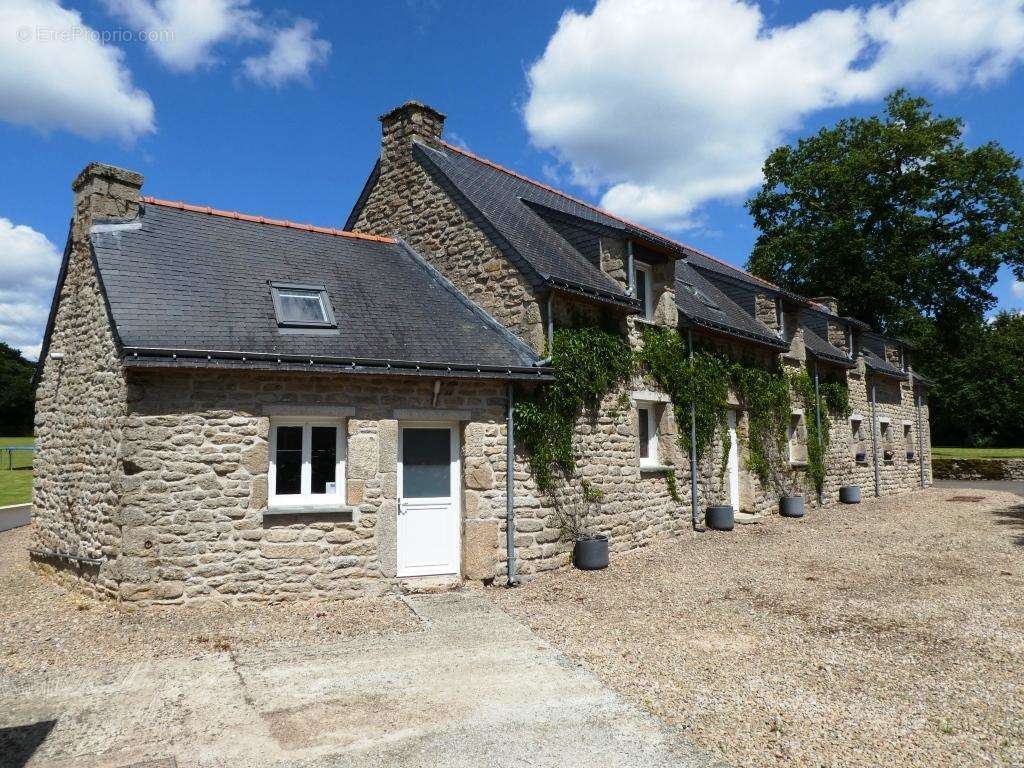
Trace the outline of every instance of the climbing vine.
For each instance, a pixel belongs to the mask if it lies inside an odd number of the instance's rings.
[[[727,426],[727,416],[729,384],[729,365],[721,356],[705,351],[694,351],[692,362],[687,347],[679,333],[674,330],[646,327],[643,332],[643,347],[639,354],[639,359],[672,402],[680,446],[688,452],[691,429],[691,402],[695,407],[693,411],[696,437],[696,455],[700,470],[700,478],[706,493],[711,491],[713,478],[717,476],[720,485],[724,475],[731,443]],[[712,468],[714,464],[712,450],[717,432],[722,438],[722,459],[716,473]]]
[[[626,339],[616,333],[591,327],[557,329],[554,333],[550,357],[555,381],[540,388],[533,396],[519,400],[514,406],[516,440],[526,449],[539,490],[551,491],[557,473],[568,474],[576,469],[572,441],[576,421],[584,409],[596,410],[603,398],[619,384],[628,380],[634,369],[633,353]]]
[[[746,363],[733,363],[730,372],[740,403],[746,412],[748,421],[748,465],[765,486],[771,483],[784,490],[788,487],[788,472],[784,468],[789,425],[792,409],[789,381],[778,362],[768,368]]]
[[[845,382],[837,381],[819,382],[818,400],[816,402],[813,379],[805,369],[791,376],[792,388],[803,401],[808,432],[808,467],[811,478],[818,493],[822,492],[826,475],[825,458],[830,442],[831,420],[829,414],[834,414],[841,419],[848,417],[851,411],[849,403],[849,390]],[[817,438],[819,427],[821,438],[820,444]],[[822,417],[819,426],[818,419],[819,411]]]

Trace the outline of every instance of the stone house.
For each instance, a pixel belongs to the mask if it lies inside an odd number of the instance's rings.
[[[521,577],[568,565],[572,545],[561,536],[552,498],[538,490],[526,457],[507,441],[514,399],[553,378],[547,354],[555,327],[599,319],[617,324],[635,345],[645,324],[679,329],[731,355],[751,355],[847,380],[855,413],[833,431],[823,503],[834,503],[840,485],[855,484],[885,495],[931,483],[924,381],[911,370],[912,348],[839,314],[833,301],[796,296],[681,243],[595,208],[443,142],[443,114],[412,101],[382,116],[382,151],[343,230],[298,224],[142,196],[140,174],[92,163],[73,182],[75,210],[37,374],[36,443],[32,555],[38,567],[98,595],[139,602],[272,601],[293,597],[354,597],[390,589],[402,579],[504,580],[511,560]],[[603,494],[591,527],[609,534],[615,551],[690,530],[689,466],[666,395],[640,374],[576,426],[577,473]],[[736,435],[721,492],[744,513],[768,512],[778,501],[746,469],[744,414],[737,403],[728,423]],[[803,415],[794,409],[790,461],[799,469],[809,440]]]

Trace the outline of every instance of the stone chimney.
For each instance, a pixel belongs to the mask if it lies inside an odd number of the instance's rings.
[[[73,239],[79,241],[84,239],[94,219],[132,219],[138,214],[141,188],[144,180],[141,174],[114,166],[93,162],[88,165],[80,172],[72,183],[74,195],[74,216]]]
[[[382,124],[382,142],[381,159],[383,164],[399,161],[403,157],[408,156],[412,140],[417,139],[427,144],[435,144],[440,140],[446,115],[418,101],[408,101],[379,117]]]
[[[833,314],[838,315],[838,301],[835,297],[829,296],[822,296],[820,297],[811,298],[813,302],[823,305]]]

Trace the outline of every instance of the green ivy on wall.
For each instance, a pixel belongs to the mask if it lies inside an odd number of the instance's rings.
[[[695,403],[694,420],[696,427],[696,456],[699,464],[709,465],[716,432],[722,437],[722,461],[717,473],[719,480],[723,478],[731,443],[727,426],[728,393],[730,381],[728,363],[721,356],[705,351],[695,351],[691,362],[686,343],[676,329],[645,327],[643,331],[643,347],[638,355],[639,359],[672,402],[680,446],[688,453],[691,428],[691,402]]]
[[[773,366],[767,368],[745,363],[732,363],[730,373],[741,407],[747,412],[748,426],[748,465],[766,487],[770,483],[786,493],[788,485],[788,471],[786,449],[792,407],[789,380],[777,361]]]
[[[825,459],[831,438],[831,421],[829,414],[835,414],[838,419],[845,419],[850,415],[849,390],[845,382],[839,381],[819,382],[819,394],[816,402],[813,379],[805,369],[791,376],[793,389],[803,402],[808,433],[808,467],[811,478],[818,493],[822,492],[826,475]],[[819,427],[821,438],[820,444],[817,438]],[[818,419],[819,411],[822,417],[819,426]]]
[[[554,333],[551,353],[554,381],[540,388],[533,396],[521,399],[514,406],[516,440],[527,452],[539,490],[552,490],[557,473],[568,474],[576,470],[572,442],[576,421],[585,408],[593,410],[616,386],[630,378],[634,369],[633,353],[627,340],[617,333],[591,327],[557,329]]]

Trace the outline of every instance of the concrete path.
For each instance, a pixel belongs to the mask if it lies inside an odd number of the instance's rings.
[[[31,504],[23,504],[19,505],[10,505],[0,507],[0,532],[9,530],[30,524],[31,514]]]
[[[0,679],[0,766],[25,765],[35,768],[204,766],[471,767],[497,766],[706,767],[716,764],[571,663],[481,595],[467,592],[408,598],[412,609],[424,620],[424,631],[388,637],[363,637],[335,645],[272,651],[238,651],[103,670],[91,669]]]
[[[970,489],[984,491],[994,491],[1015,493],[1024,497],[1024,481],[984,480],[967,481],[955,480],[935,480],[935,486],[939,488],[960,489]]]

